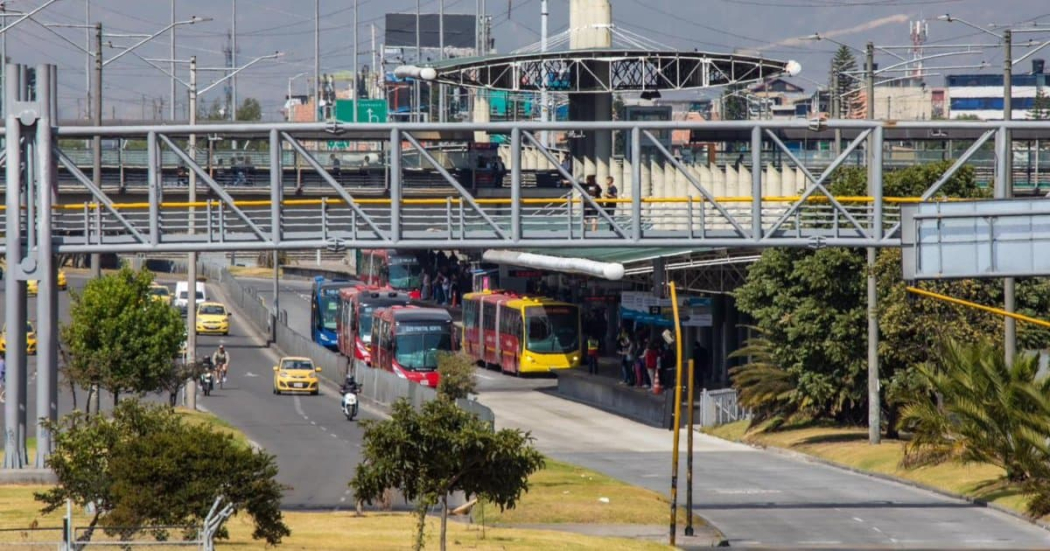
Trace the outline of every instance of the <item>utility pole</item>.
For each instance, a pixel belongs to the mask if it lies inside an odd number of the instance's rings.
[[[878,352],[879,332],[877,312],[877,284],[875,270],[877,250],[873,247],[867,247],[867,307],[868,337],[867,341],[869,418],[869,444],[879,444],[881,440],[881,413],[879,381],[879,363]],[[866,46],[866,64],[865,68],[867,93],[866,119],[875,120],[875,90],[874,43],[868,42]],[[874,135],[868,139],[868,195],[872,196],[876,185],[873,180],[876,176],[874,170],[875,163],[882,161],[875,158]],[[883,222],[873,217],[872,226]]]
[[[189,252],[187,258],[187,351],[186,362],[191,365],[195,363],[196,353],[196,306],[197,252]],[[193,127],[197,122],[197,71],[196,56],[191,56],[190,61],[189,102],[189,124]],[[196,172],[188,166],[188,200],[190,204],[189,211],[188,233],[192,235],[195,229],[195,209],[193,205],[196,201]],[[196,382],[192,378],[186,383],[185,398],[185,406],[192,410],[196,410]],[[190,159],[196,160],[196,136],[192,132],[187,139]]]
[[[839,119],[841,116],[841,99],[839,87],[839,75],[837,72],[832,76],[831,89],[830,106],[832,119]],[[834,136],[833,151],[837,158],[841,153],[841,129],[837,128],[834,131]]]
[[[0,98],[3,96],[6,89],[6,80],[7,76],[6,71],[7,60],[6,51],[6,38],[7,34],[5,31],[0,37]],[[7,25],[6,10],[6,2],[0,1],[0,18],[5,29]],[[6,115],[7,106],[4,99],[0,100],[0,116]],[[85,75],[89,78],[90,73],[86,67]]]
[[[95,23],[94,72],[95,76],[93,85],[94,89],[94,97],[93,122],[95,126],[102,126],[102,110],[103,106],[102,97],[102,75],[103,65],[102,52],[103,44],[102,23]],[[100,135],[94,135],[93,140],[93,183],[97,188],[101,189],[101,161],[102,155]],[[97,278],[101,276],[101,255],[93,252],[90,256],[91,272],[91,278]],[[99,394],[96,393],[96,400]]]
[[[445,45],[444,38],[444,0],[439,0],[439,61],[444,59],[444,51]],[[444,84],[439,84],[439,122],[446,122],[446,89]]]
[[[420,19],[421,15],[420,6],[420,0],[416,0],[416,17],[415,26],[416,48],[416,55],[415,64],[418,66],[421,62],[421,38]],[[414,86],[415,122],[422,122],[421,90],[420,79],[416,76],[413,80]]]
[[[548,50],[548,21],[549,17],[548,0],[541,0],[541,52],[546,53]],[[541,94],[541,122],[549,122],[550,116],[549,95],[546,88],[548,84],[544,74],[542,84],[543,90]],[[544,130],[542,134],[542,142],[545,147],[550,147],[550,131]]]
[[[237,0],[232,0],[232,27],[231,50],[231,71],[237,66]],[[230,108],[230,121],[237,121],[238,94],[237,91],[237,78],[235,73],[231,78],[232,98]]]
[[[354,74],[352,98],[353,98],[353,122],[358,123],[358,104],[360,88],[359,57],[358,44],[359,44],[358,25],[358,0],[354,0],[353,19],[354,23],[353,42],[353,70]]]
[[[85,44],[84,48],[85,56],[84,63],[85,75],[85,91],[87,98],[87,103],[85,106],[85,119],[91,119],[90,111],[92,103],[92,88],[91,84],[92,74],[92,47],[93,37],[91,33],[92,28],[90,22],[90,0],[85,0],[85,22],[84,20]],[[4,48],[6,51],[6,33],[3,34]],[[5,50],[4,63],[6,66],[6,52]]]
[[[1012,29],[1005,29],[1002,36],[1004,54],[1003,77],[1003,118],[1004,122],[1012,120]],[[1013,197],[1013,186],[1012,139],[1010,130],[1003,128],[1003,146],[1001,153],[1002,185],[997,194],[998,198],[1008,199]],[[1016,320],[1008,315],[1004,322],[1004,352],[1007,365],[1012,364],[1016,353]],[[1016,312],[1015,288],[1016,284],[1015,279],[1007,276],[1004,280],[1004,309],[1011,314]]]
[[[175,0],[170,0],[170,22],[171,26],[170,33],[170,46],[169,50],[171,62],[169,63],[170,83],[170,95],[169,118],[174,123],[176,116],[176,70],[175,66],[176,44],[176,24]]]
[[[314,32],[315,36],[314,47],[314,81],[315,87],[314,94],[316,113],[315,117],[317,121],[321,121],[320,112],[321,91],[320,72],[320,50],[319,46],[320,40],[319,11],[319,6],[320,0],[315,0],[314,12],[315,18],[315,27]]]

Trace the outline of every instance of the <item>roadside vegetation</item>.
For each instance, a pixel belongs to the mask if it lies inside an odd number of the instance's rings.
[[[980,488],[959,481],[952,489],[972,496],[982,492],[1023,503],[1022,509],[1037,517],[1050,513],[1050,458],[1050,406],[1046,405],[1050,381],[1036,378],[1035,358],[1023,355],[1012,365],[1005,365],[1001,348],[990,343],[1003,333],[1003,318],[979,311],[909,294],[902,278],[900,250],[879,251],[874,271],[877,279],[882,430],[893,451],[861,459],[880,466],[881,471],[921,472],[951,465],[983,468]],[[751,410],[763,436],[748,436],[766,443],[778,429],[819,426],[845,430],[864,425],[867,418],[866,299],[866,261],[864,249],[825,249],[815,250],[768,249],[750,269],[747,280],[735,293],[738,307],[751,317],[750,338],[735,356],[745,362],[729,371],[742,405]],[[951,163],[944,162],[887,172],[883,181],[886,197],[915,197],[935,182]],[[994,305],[1003,303],[1001,279],[918,282],[920,288],[983,304]],[[1050,310],[1050,279],[1018,279],[1017,312],[1038,318]],[[936,199],[987,197],[988,193],[977,186],[972,167],[964,166],[941,187]],[[837,170],[828,188],[836,196],[866,196],[866,177],[862,169],[849,168]],[[1046,349],[1050,344],[1050,331],[1030,324],[1018,323],[1019,350]],[[843,446],[841,453],[852,457],[849,439],[836,441],[830,432],[820,446]],[[1022,501],[1009,496],[1026,495]],[[839,453],[822,447],[823,453]]]

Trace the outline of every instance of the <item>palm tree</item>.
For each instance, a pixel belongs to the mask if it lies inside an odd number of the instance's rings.
[[[903,463],[907,466],[927,465],[951,459],[966,462],[988,463],[1001,467],[1005,472],[1005,481],[1013,483],[1046,478],[1050,473],[1047,466],[1050,462],[1050,377],[1037,378],[1038,360],[1034,355],[1020,354],[1008,366],[1001,351],[986,340],[971,344],[949,341],[943,344],[940,365],[916,367],[920,378],[930,390],[929,394],[916,396],[902,410],[901,429],[911,431],[914,438],[906,445]]]
[[[739,403],[750,410],[755,420],[760,421],[778,415],[789,415],[798,409],[795,400],[796,381],[792,375],[777,364],[774,358],[774,346],[761,329],[753,327],[748,327],[758,335],[745,340],[745,346],[730,354],[729,358],[747,358],[747,363],[730,369],[732,385],[737,391]]]

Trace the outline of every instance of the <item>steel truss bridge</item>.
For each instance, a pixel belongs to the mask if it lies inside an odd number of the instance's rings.
[[[898,247],[913,228],[902,228],[901,204],[939,200],[939,190],[977,151],[994,140],[996,155],[996,197],[1006,197],[1011,131],[1050,138],[1050,122],[894,122],[834,120],[812,129],[809,121],[533,123],[341,125],[321,124],[253,124],[145,126],[57,127],[57,74],[53,65],[38,67],[35,97],[21,78],[7,79],[5,129],[6,191],[3,215],[7,343],[25,342],[26,281],[39,280],[37,410],[34,419],[54,419],[57,415],[57,300],[55,255],[61,253],[133,253],[365,248],[424,248],[439,249],[617,247],[641,248]],[[553,166],[562,166],[555,153],[544,148],[536,134],[543,131],[614,131],[622,134],[629,150],[621,196],[614,204],[594,201],[574,176],[559,168],[569,187],[562,199],[522,198],[522,149],[537,147]],[[798,196],[773,193],[762,169],[750,172],[745,192],[723,197],[680,163],[657,136],[674,129],[749,136],[750,166],[763,168],[779,156],[804,174],[806,183]],[[509,199],[477,198],[434,159],[419,138],[431,132],[480,132],[508,135],[511,151]],[[883,196],[883,163],[888,130],[948,136],[957,131],[973,136],[970,148],[919,197],[896,198]],[[59,146],[59,140],[96,138],[145,139],[148,147],[147,201],[128,203],[106,194],[78,169]],[[265,135],[270,149],[269,200],[237,201],[185,149],[197,133],[230,138]],[[363,199],[352,196],[299,140],[304,136],[330,135],[334,139],[357,132],[383,137],[389,156],[388,197]],[[11,345],[7,351],[8,398],[5,406],[4,469],[27,466],[26,349]],[[777,133],[825,132],[840,128],[850,139],[839,155],[820,172],[808,170]],[[440,199],[403,198],[402,155],[414,150],[440,173],[455,192]],[[295,150],[332,190],[332,197],[300,199],[282,181],[282,150]],[[833,197],[826,188],[831,173],[862,149],[868,158],[869,191],[864,197]],[[187,201],[165,201],[161,175],[161,152],[166,150],[178,156],[190,172],[190,195]],[[69,205],[56,200],[56,175],[59,164],[74,175],[95,201]],[[658,193],[643,176],[654,163],[677,170],[686,181],[674,194]],[[42,467],[52,445],[50,435],[38,423],[36,467]],[[8,75],[25,75],[25,66],[8,65]],[[199,185],[206,189],[206,198],[194,197]],[[655,156],[643,159],[643,146]]]

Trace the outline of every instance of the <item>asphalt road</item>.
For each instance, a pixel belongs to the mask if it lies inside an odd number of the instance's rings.
[[[231,336],[198,336],[197,354],[211,354],[221,341],[231,354],[231,372],[225,389],[216,389],[210,397],[198,396],[198,405],[237,426],[256,444],[276,455],[279,468],[278,480],[288,487],[283,503],[286,508],[333,509],[352,507],[353,501],[347,485],[360,458],[361,431],[357,420],[376,417],[363,408],[354,422],[347,421],[339,409],[339,398],[333,389],[323,388],[320,396],[276,396],[272,394],[272,366],[277,363],[278,355],[268,347],[252,326],[236,312],[232,319]],[[29,361],[30,382],[28,394],[30,417],[35,413],[35,355]],[[64,384],[60,389],[59,414],[68,413],[73,406],[72,393]],[[60,294],[59,315],[62,320],[68,320],[69,301],[67,292]],[[69,275],[70,286],[77,289],[85,283],[85,278]],[[36,319],[35,300],[30,297],[28,310],[31,321]],[[112,404],[111,397],[103,394],[103,407]],[[78,394],[80,408],[84,405],[85,393]],[[209,293],[221,293],[217,287],[210,286]],[[35,435],[35,425],[30,431],[30,436]],[[0,309],[4,294],[0,291]],[[162,400],[167,398],[158,396],[150,399]]]
[[[694,510],[715,525],[735,547],[956,549],[961,548],[1050,549],[1050,532],[1000,512],[903,485],[700,435],[695,436]],[[497,425],[531,431],[539,448],[551,457],[584,466],[625,481],[668,495],[672,436],[668,430],[656,429],[555,396],[552,391],[554,379],[519,378],[478,370],[481,401],[494,410]],[[281,303],[293,328],[307,328],[309,321],[309,283],[289,280],[281,282]],[[272,293],[272,281],[245,279],[241,282],[258,288],[262,295]],[[685,462],[685,433],[680,471],[679,503],[684,506]]]

